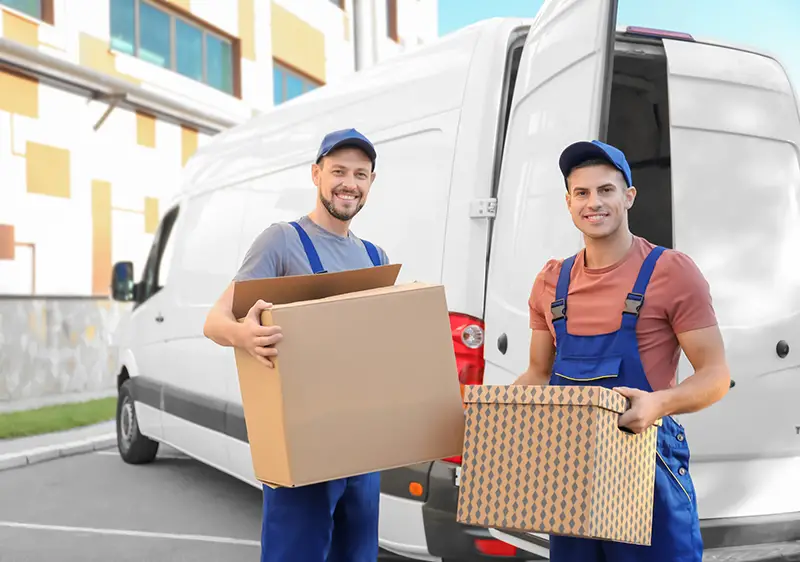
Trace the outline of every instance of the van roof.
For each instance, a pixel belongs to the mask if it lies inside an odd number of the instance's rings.
[[[510,29],[531,24],[534,19],[516,18],[491,18],[473,24],[441,37],[433,42],[383,61],[371,67],[340,78],[324,86],[273,108],[237,126],[219,133],[193,155],[183,172],[181,185],[176,195],[177,200],[211,190],[233,185],[284,169],[313,163],[321,138],[332,130],[355,127],[371,139],[378,148],[378,170],[380,166],[380,142],[388,139],[394,126],[459,107],[472,56],[479,39],[486,34],[510,33]],[[718,45],[764,55],[764,53],[743,47],[694,38],[694,42]],[[617,36],[624,36],[626,27],[621,26],[616,28]],[[384,111],[388,104],[394,109],[390,112]]]
[[[348,75],[254,117],[242,124],[217,134],[194,154],[184,170],[182,184],[176,198],[183,198],[250,180],[279,170],[313,163],[322,137],[332,130],[354,127],[366,135],[378,148],[377,171],[381,165],[380,142],[398,134],[392,131],[393,127],[459,107],[475,47],[481,36],[487,33],[501,33],[509,24],[528,25],[530,20],[507,18],[491,18],[466,27],[406,53],[392,57],[364,70]],[[384,111],[389,105],[394,111]]]

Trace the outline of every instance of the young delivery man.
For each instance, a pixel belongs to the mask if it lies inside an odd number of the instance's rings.
[[[575,225],[583,234],[586,248],[570,258],[549,261],[535,279],[529,301],[532,332],[529,368],[515,383],[529,385],[598,385],[614,389],[630,399],[630,408],[619,418],[619,425],[639,433],[661,417],[664,424],[658,430],[652,545],[646,546],[552,535],[549,554],[554,562],[582,561],[635,562],[701,562],[703,550],[694,488],[688,470],[689,450],[683,429],[670,415],[700,411],[721,399],[729,388],[730,376],[707,282],[692,260],[682,253],[658,247],[630,233],[627,214],[636,197],[629,166],[623,153],[614,147],[595,141],[575,143],[564,150],[559,163],[567,185],[566,203]],[[694,375],[676,386],[676,371],[681,348],[694,368]]]
[[[324,138],[311,171],[312,180],[319,191],[314,211],[294,222],[272,224],[256,238],[246,255],[234,280],[342,271],[388,264],[388,257],[382,249],[356,237],[349,229],[351,221],[364,205],[375,177],[376,152],[370,141],[353,129],[332,132]],[[262,550],[261,562],[375,562],[378,555],[378,529],[380,486],[379,475],[374,473],[296,488],[263,488]],[[281,328],[260,326],[260,313],[272,305],[259,299],[250,310],[243,323],[238,323],[231,312],[233,288],[233,282],[209,313],[204,330],[205,335],[220,345],[242,348],[270,368],[283,336]],[[302,337],[302,334],[292,334],[287,337]]]

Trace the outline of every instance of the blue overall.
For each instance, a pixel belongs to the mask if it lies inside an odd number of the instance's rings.
[[[550,558],[555,562],[701,562],[703,546],[699,528],[695,490],[688,469],[690,454],[682,426],[669,416],[665,416],[658,431],[652,538],[651,546],[627,544],[619,542],[552,535],[550,539]],[[576,256],[569,257],[563,264],[557,284],[555,298],[551,306],[556,342],[556,352],[550,385],[597,385],[609,388],[624,386],[652,392],[640,358],[636,329],[637,320],[653,270],[664,248],[656,246],[644,261],[632,290],[627,297],[618,331],[594,336],[581,336],[570,334],[567,327],[568,306],[567,299],[571,272]]]
[[[261,547],[261,562],[376,562],[378,555],[378,536],[380,489],[380,473],[362,475],[294,488],[272,488],[263,485],[263,505]],[[318,254],[309,236],[297,222],[291,222],[299,235],[313,272],[317,274],[325,272]],[[380,255],[374,245],[362,239],[373,265],[381,265]]]

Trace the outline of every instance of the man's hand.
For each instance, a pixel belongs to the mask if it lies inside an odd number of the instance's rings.
[[[277,350],[274,346],[283,339],[283,335],[280,326],[261,326],[260,319],[262,311],[270,309],[272,304],[259,299],[250,309],[240,325],[240,329],[236,346],[243,349],[262,364],[270,368],[275,366],[271,359],[277,355]]]
[[[630,400],[630,408],[621,415],[618,422],[619,427],[625,427],[636,433],[641,433],[649,427],[658,419],[664,416],[661,396],[657,393],[652,393],[633,388],[623,387],[617,387],[613,389],[621,394]]]

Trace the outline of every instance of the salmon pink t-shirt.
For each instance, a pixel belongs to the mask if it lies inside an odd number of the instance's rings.
[[[645,294],[636,328],[641,359],[649,382],[654,391],[675,386],[677,365],[680,357],[680,348],[676,334],[717,325],[708,283],[696,265],[686,254],[668,249],[662,254],[657,262]],[[643,261],[655,245],[635,235],[633,244],[625,256],[616,264],[600,269],[587,269],[584,259],[585,250],[580,251],[573,266],[567,301],[567,330],[573,335],[598,335],[619,329],[627,295],[632,290]],[[549,330],[555,339],[550,305],[555,298],[555,289],[563,260],[549,260],[534,281],[529,301],[531,329],[536,330]]]

